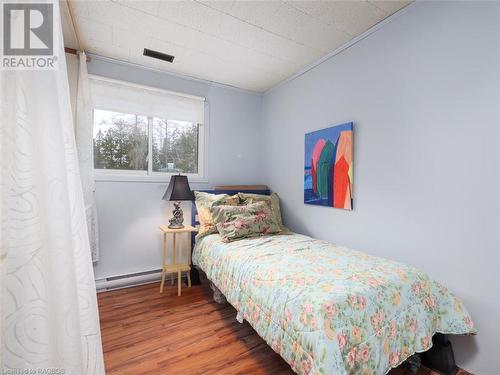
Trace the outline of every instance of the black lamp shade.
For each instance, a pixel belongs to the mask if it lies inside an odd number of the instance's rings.
[[[172,201],[190,201],[194,200],[194,195],[190,188],[187,176],[177,175],[172,176],[168,187],[162,199]]]

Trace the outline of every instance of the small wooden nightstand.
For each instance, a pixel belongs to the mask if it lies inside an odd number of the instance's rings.
[[[160,289],[160,293],[162,293],[165,280],[166,273],[170,272],[172,275],[172,284],[174,280],[174,273],[177,273],[178,279],[178,296],[181,296],[181,272],[187,271],[188,287],[191,287],[190,269],[191,271],[191,233],[197,231],[197,229],[191,226],[186,226],[181,229],[172,229],[168,228],[168,225],[162,225],[159,228],[163,233],[162,264],[162,273]],[[167,257],[167,234],[172,233],[173,235],[172,257],[171,259],[172,263],[166,263]],[[187,233],[186,246],[183,247],[182,235],[178,240],[177,234]],[[183,249],[186,249],[186,263],[183,263],[182,257]]]

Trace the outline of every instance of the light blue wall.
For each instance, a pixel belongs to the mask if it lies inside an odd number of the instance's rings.
[[[410,6],[406,12],[360,42],[299,77],[267,93],[263,102],[263,114],[267,184],[282,197],[285,222],[293,230],[417,266],[450,288],[465,301],[479,329],[479,336],[454,339],[457,361],[467,369],[481,375],[498,374],[498,355],[500,351],[500,276],[500,180],[499,171],[500,153],[500,3],[446,2],[422,2]],[[304,134],[310,131],[354,120],[355,131],[354,180],[354,212],[303,204]]]
[[[261,165],[262,153],[259,147],[261,140],[261,107],[262,95],[200,81],[193,80],[104,59],[94,56],[88,66],[89,73],[139,84],[200,96],[206,97],[210,107],[206,114],[207,147],[205,151],[205,181],[201,183],[191,183],[192,188],[201,189],[220,184],[250,184],[263,183]],[[96,279],[138,272],[150,271],[161,267],[161,239],[158,226],[168,222],[172,209],[172,205],[161,200],[168,183],[166,179],[160,182],[142,182],[136,181],[122,182],[96,181],[96,197],[98,210],[99,228],[100,259],[94,268]],[[190,202],[183,203],[186,223],[190,223]]]

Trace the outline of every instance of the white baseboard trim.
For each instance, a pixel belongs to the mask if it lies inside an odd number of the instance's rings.
[[[161,270],[153,270],[151,271],[136,273],[104,278],[95,280],[97,293],[102,292],[119,289],[142,285],[152,283],[160,283],[161,279]],[[171,274],[169,272],[166,276],[166,283],[169,282]],[[181,277],[182,279],[186,278],[185,273]]]

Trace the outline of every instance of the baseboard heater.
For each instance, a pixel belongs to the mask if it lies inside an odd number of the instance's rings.
[[[96,288],[98,292],[129,287],[134,286],[157,282],[159,283],[161,279],[161,269],[152,270],[141,272],[122,275],[109,277],[106,278],[96,279]],[[166,283],[170,282],[170,274],[166,274]],[[186,276],[182,275],[183,279]]]

